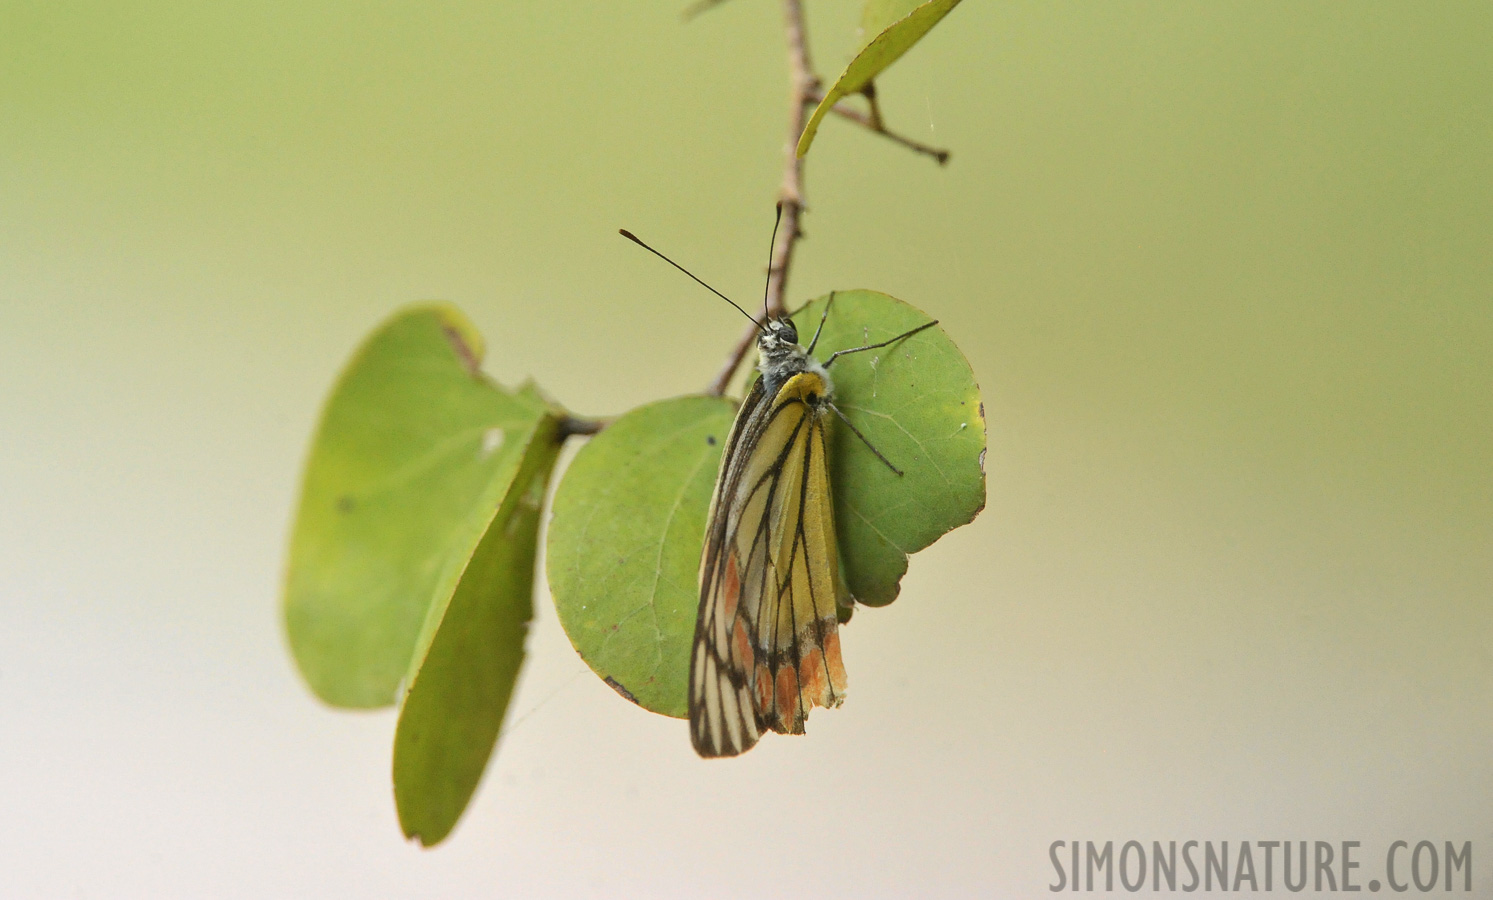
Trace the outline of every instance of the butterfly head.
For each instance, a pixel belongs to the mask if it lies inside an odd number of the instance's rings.
[[[798,342],[798,335],[794,323],[786,317],[768,319],[757,340],[760,359],[758,369],[775,384],[804,369],[807,353]]]
[[[795,351],[800,355],[804,352],[799,345],[797,329],[791,319],[783,317],[768,319],[765,327],[757,339],[758,348],[764,363],[777,358],[793,355]]]
[[[828,375],[819,364],[810,357],[806,349],[798,343],[799,336],[795,324],[785,316],[768,320],[757,340],[760,358],[758,369],[762,373],[764,389],[771,394],[795,374],[811,370],[821,375],[828,385]]]

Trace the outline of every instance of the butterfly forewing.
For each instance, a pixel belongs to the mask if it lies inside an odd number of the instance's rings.
[[[759,379],[741,408],[725,449],[702,554],[700,608],[691,666],[689,705],[693,745],[702,756],[732,756],[752,747],[765,729],[800,734],[812,706],[838,706],[847,687],[837,636],[838,562],[826,455],[827,385],[822,374],[799,371],[769,397]]]

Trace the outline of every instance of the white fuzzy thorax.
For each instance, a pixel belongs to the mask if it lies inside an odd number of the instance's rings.
[[[770,396],[774,394],[793,376],[806,371],[819,375],[825,382],[827,400],[832,391],[833,385],[827,370],[798,343],[796,329],[791,321],[785,318],[769,320],[766,329],[758,338],[759,362],[757,367],[762,376],[764,391]]]

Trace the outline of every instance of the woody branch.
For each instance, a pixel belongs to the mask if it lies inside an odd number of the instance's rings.
[[[783,175],[779,190],[782,217],[770,259],[765,305],[768,317],[778,317],[784,315],[786,286],[795,247],[802,235],[801,220],[804,209],[803,161],[796,153],[797,142],[806,122],[809,108],[815,103],[820,83],[812,68],[801,0],[784,0],[785,31],[790,71],[789,121],[784,147]],[[753,327],[743,331],[726,362],[709,386],[708,392],[713,395],[722,394],[755,340],[757,329]]]

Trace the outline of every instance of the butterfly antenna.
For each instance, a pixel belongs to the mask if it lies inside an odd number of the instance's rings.
[[[662,259],[735,308],[750,320],[760,330],[765,331],[762,324],[732,300],[659,251],[644,242],[626,229],[619,229],[620,234]]]
[[[768,295],[771,283],[773,259],[777,233],[781,220],[782,204],[780,200],[776,205],[776,213],[774,226],[770,240],[766,282],[764,286],[764,292],[762,321],[766,323],[768,316]]]

